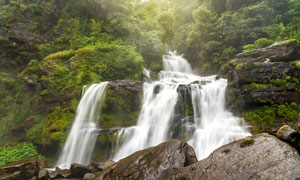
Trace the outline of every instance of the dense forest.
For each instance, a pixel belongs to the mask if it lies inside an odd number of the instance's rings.
[[[75,111],[81,96],[83,86],[104,81],[125,80],[143,81],[143,68],[151,69],[151,76],[157,78],[158,72],[162,70],[162,57],[168,50],[175,50],[189,61],[197,75],[226,74],[231,67],[230,62],[235,58],[237,54],[269,46],[277,41],[292,40],[300,41],[300,0],[148,0],[143,2],[139,0],[0,0],[0,165],[34,156],[55,161],[58,149],[62,146],[66,139],[75,115]],[[292,121],[297,118],[300,107],[297,102],[271,102],[261,101],[257,108],[248,108],[236,113],[263,125],[268,124],[277,117],[284,121]],[[134,124],[138,114],[138,109],[131,110],[132,102],[125,102],[132,98],[126,94],[121,98],[109,91],[110,103],[117,104],[124,113],[119,116],[109,111],[110,104],[104,105],[104,112],[108,111],[102,123],[103,127],[126,126]],[[292,83],[299,94],[300,84],[299,77],[286,76],[284,80],[275,79],[269,83],[275,86],[280,86],[286,83]],[[113,141],[115,137],[110,136],[98,140],[104,144],[108,141]],[[255,89],[262,84],[250,83]],[[128,121],[119,122],[122,118]],[[232,82],[231,87],[237,88]],[[300,69],[299,62],[296,68]]]

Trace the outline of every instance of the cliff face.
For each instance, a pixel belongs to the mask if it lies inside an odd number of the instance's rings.
[[[297,124],[300,100],[300,44],[296,41],[292,40],[290,41],[278,42],[268,47],[243,53],[237,55],[236,59],[231,61],[232,70],[228,73],[229,85],[227,93],[228,95],[228,104],[230,109],[243,116],[248,123],[253,126],[253,132],[261,132],[266,131],[274,134],[278,128],[284,124],[288,124],[295,127]]]

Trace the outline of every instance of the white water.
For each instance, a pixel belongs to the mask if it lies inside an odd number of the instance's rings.
[[[175,106],[178,101],[178,95],[177,88],[181,85],[190,85],[191,98],[194,112],[194,120],[192,124],[186,123],[183,128],[192,133],[191,139],[186,139],[190,145],[194,147],[199,160],[208,156],[212,151],[221,146],[234,140],[245,137],[250,135],[246,127],[241,124],[241,119],[232,115],[225,107],[225,94],[227,83],[227,79],[220,79],[216,80],[216,76],[202,77],[193,74],[192,69],[188,62],[181,56],[177,56],[175,52],[170,52],[170,54],[163,57],[164,71],[160,72],[160,79],[152,83],[144,83],[143,100],[143,106],[136,126],[121,130],[118,135],[118,142],[122,142],[117,153],[113,159],[117,161],[139,150],[162,143],[170,138],[171,121],[174,117]],[[199,85],[194,81],[202,82],[206,82],[205,85]]]
[[[83,96],[81,99],[76,111],[76,116],[71,130],[58,161],[56,166],[62,169],[68,169],[72,163],[77,163],[85,165],[89,164],[92,152],[94,148],[96,140],[98,134],[96,133],[98,122],[97,124],[98,119],[99,121],[102,102],[105,97],[107,82],[104,82],[100,84],[95,84],[91,85],[88,89],[84,88]]]

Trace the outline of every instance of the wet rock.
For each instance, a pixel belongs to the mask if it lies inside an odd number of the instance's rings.
[[[96,177],[97,176],[93,173],[88,173],[84,175],[83,180],[90,180]]]
[[[112,88],[116,89],[123,88],[128,90],[133,91],[138,93],[142,91],[143,86],[143,82],[141,81],[125,80],[117,80],[113,81],[110,81],[109,84]]]
[[[292,139],[290,139],[292,134],[296,132],[293,128],[287,125],[285,125],[281,127],[277,132],[277,134],[276,134],[279,139],[286,141],[290,141]]]
[[[48,167],[48,162],[45,160],[39,160],[38,163],[40,171],[41,170],[45,169],[43,168],[48,168],[49,166]]]
[[[112,160],[108,160],[108,161],[101,163],[98,167],[103,170],[115,164],[115,163],[117,163]]]
[[[91,173],[91,169],[90,169],[86,166],[80,164],[74,163],[70,165],[72,166],[70,168],[71,174],[71,176],[75,178],[81,178],[87,173]]]
[[[277,135],[278,138],[290,144],[294,147],[300,152],[300,133],[296,131],[291,127],[287,125],[282,126],[279,130],[278,130],[276,135]]]
[[[300,44],[296,41],[285,41],[276,43],[269,47],[256,50],[244,53],[238,55],[236,59],[232,61],[231,65],[232,69],[227,76],[229,77],[229,83],[227,91],[227,104],[230,110],[237,113],[237,115],[244,115],[246,122],[252,125],[254,132],[267,132],[275,135],[277,131],[282,125],[287,124],[296,129],[297,127],[297,119],[295,118],[287,120],[283,120],[280,116],[275,115],[274,120],[268,124],[263,124],[266,122],[259,122],[257,118],[250,119],[246,114],[254,108],[259,109],[268,106],[272,109],[271,104],[281,105],[285,105],[293,103],[300,104],[300,97],[298,80],[300,77],[300,72],[296,66],[299,61],[299,52]]]
[[[285,62],[296,59],[299,55],[299,43],[295,40],[287,40],[289,41],[285,41],[277,42],[270,46],[265,48],[255,50],[242,53],[237,55],[237,58],[232,61],[232,63],[250,62],[263,61],[266,59],[269,59],[269,61],[285,61]]]
[[[4,179],[19,180],[29,179],[33,177],[38,176],[39,169],[38,162],[38,158],[34,157],[35,158],[30,158],[25,160],[12,163],[2,166],[0,166],[0,180]]]
[[[299,112],[298,119],[298,130],[300,130],[300,114]]]
[[[159,94],[161,88],[160,85],[156,85],[154,88],[153,93],[155,94]]]
[[[300,179],[300,173],[299,169],[300,165],[300,157],[297,151],[289,145],[273,136],[266,134],[260,134],[258,135],[235,141],[221,147],[216,150],[207,158],[191,165],[180,169],[170,177],[167,180],[196,180],[194,179],[200,180],[213,179],[211,180],[228,179],[244,180],[249,179],[270,179],[274,180],[285,179]]]
[[[59,175],[60,175],[64,178],[72,177],[71,176],[71,171],[69,169],[65,169],[61,170],[62,169],[58,170]]]
[[[43,180],[47,180],[48,178],[48,171],[44,169],[43,169],[41,170],[40,170],[38,175],[38,179]]]
[[[240,84],[240,85],[254,82],[259,83],[264,83],[269,82],[273,79],[283,79],[287,75],[294,75],[297,73],[294,67],[291,63],[279,62],[271,62],[267,63],[259,62],[256,62],[252,63],[243,63],[239,65],[236,66],[234,70],[235,72],[234,76],[235,82],[236,83]]]
[[[59,170],[61,169],[57,168],[55,170],[51,170],[48,172],[48,176],[52,179],[57,178],[63,178],[63,176],[59,174]]]
[[[195,153],[192,147],[185,143],[181,141],[177,140],[173,140],[161,144],[157,146],[136,152],[133,154],[119,161],[115,164],[106,169],[97,176],[95,180],[105,179],[106,180],[124,179],[147,180],[153,179],[158,180],[164,180],[178,169],[189,165],[196,162],[197,160]]]
[[[4,37],[5,39],[7,37],[7,33],[0,27],[0,36]]]

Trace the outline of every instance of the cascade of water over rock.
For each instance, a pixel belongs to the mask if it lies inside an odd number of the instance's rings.
[[[97,122],[100,117],[101,107],[103,100],[105,97],[106,89],[108,82],[104,82],[99,84],[94,84],[87,88],[88,89],[84,88],[83,92],[83,96],[81,99],[76,111],[76,116],[67,140],[61,153],[59,159],[56,166],[62,169],[69,169],[72,163],[77,163],[85,165],[88,165],[90,162],[91,155],[95,145],[96,139],[98,135],[97,130]]]
[[[176,55],[176,52],[171,52],[163,57],[164,71],[160,72],[158,81],[152,82],[145,82],[143,89],[143,105],[139,116],[137,125],[132,127],[122,129],[118,134],[118,150],[114,158],[115,162],[139,150],[156,145],[172,138],[179,138],[179,134],[175,132],[174,128],[175,124],[180,124],[181,133],[184,133],[183,137],[195,150],[199,160],[208,156],[212,151],[221,146],[234,140],[245,137],[250,135],[247,129],[242,123],[241,119],[235,116],[226,109],[225,104],[225,95],[227,83],[227,79],[216,79],[216,76],[201,77],[193,74],[190,64],[181,56]],[[191,102],[193,111],[193,118],[176,118],[176,108],[178,101],[182,98]],[[179,91],[183,85],[189,92],[190,96],[183,98]]]

